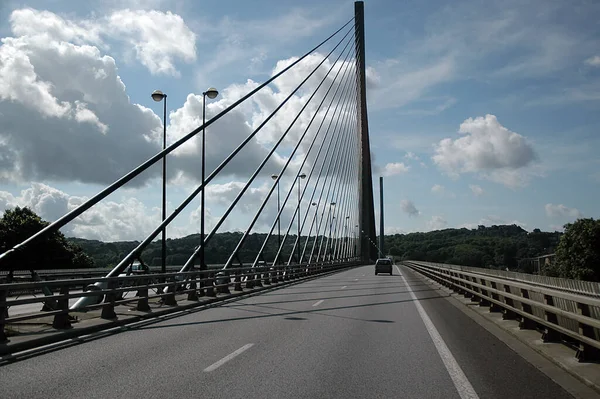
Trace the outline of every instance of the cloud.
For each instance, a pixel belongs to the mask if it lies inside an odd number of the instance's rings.
[[[399,162],[401,163],[387,163],[384,168],[383,171],[383,175],[386,176],[392,176],[401,174],[406,173],[409,171],[410,167],[405,165],[403,162]]]
[[[420,159],[417,155],[412,152],[406,152],[404,158],[411,160],[419,161]]]
[[[523,136],[509,130],[500,124],[495,116],[489,114],[484,117],[470,118],[464,121],[460,126],[459,133],[464,136],[455,140],[447,138],[440,141],[435,147],[435,154],[431,158],[437,166],[453,178],[458,178],[461,173],[475,173],[484,178],[503,184],[508,187],[516,187],[526,185],[530,176],[526,168],[532,164],[537,158],[536,152]]]
[[[385,232],[385,235],[406,234],[407,233],[406,231],[398,227],[386,227],[384,228]]]
[[[162,121],[152,110],[131,102],[127,94],[125,85],[118,75],[116,62],[111,56],[103,54],[102,34],[82,28],[89,26],[93,28],[96,22],[69,21],[50,13],[31,10],[24,14],[16,13],[13,29],[26,35],[4,38],[0,50],[0,83],[5,88],[0,95],[0,162],[8,167],[0,169],[0,179],[17,182],[30,181],[75,181],[105,185],[114,181],[158,152],[162,144]],[[284,98],[289,87],[293,86],[324,58],[322,54],[313,54],[270,87],[264,88],[243,104],[209,127],[206,133],[208,174],[221,163],[266,117]],[[251,139],[219,176],[247,176],[256,169],[307,101],[318,82],[312,79],[304,90],[290,100],[255,138]],[[192,57],[192,46],[171,44],[169,50],[162,51],[163,41],[145,42],[144,37],[153,35],[147,26],[160,17],[167,18],[164,22],[182,35],[182,20],[176,15],[137,11],[133,14],[124,11],[111,14],[115,23],[123,22],[122,29],[129,29],[133,36],[121,32],[124,40],[128,38],[145,43],[137,45],[140,57],[158,51],[166,58],[155,65],[157,72],[171,70],[173,56]],[[328,70],[333,69],[319,92],[308,105],[280,147],[263,168],[264,173],[280,170],[291,147],[296,144],[317,108],[318,102],[330,85],[334,84],[330,97],[342,80],[332,80],[335,73],[343,68],[346,78],[352,75],[352,64],[326,60],[315,75],[324,78]],[[200,139],[199,135],[167,156],[168,178],[173,181],[199,181],[200,159]],[[169,144],[201,125],[202,95],[190,93],[182,107],[169,113],[167,133]],[[257,86],[256,82],[249,80],[242,84],[231,84],[223,89],[219,98],[207,104],[206,111],[208,120]],[[290,169],[298,167],[324,115],[321,109],[290,165]],[[342,107],[336,117],[330,111],[305,167],[310,167],[315,160],[316,150],[323,139],[329,121],[336,120],[349,113],[349,107]],[[130,184],[138,186],[160,177],[158,165],[140,176]],[[42,19],[40,25],[49,31],[25,26],[33,17]],[[280,62],[274,71],[294,60],[288,59]],[[342,101],[338,92],[334,105]],[[44,140],[40,140],[39,132],[44,132]]]
[[[476,185],[470,184],[469,187],[474,195],[476,196],[480,196],[484,194],[484,189],[478,185]]]
[[[486,217],[482,218],[476,223],[465,223],[458,226],[458,228],[462,228],[475,229],[480,225],[486,226],[499,225],[516,225],[524,229],[528,228],[527,227],[527,223],[521,222],[517,220],[512,220],[512,221],[504,219],[498,216],[493,215],[489,215]]]
[[[443,186],[438,184],[436,184],[431,188],[431,192],[441,197],[445,197],[454,198],[455,194],[446,190],[447,189]]]
[[[600,56],[596,55],[585,60],[585,64],[595,67],[600,67]]]
[[[108,19],[108,28],[112,35],[120,35],[134,49],[137,59],[153,74],[161,74],[179,76],[179,72],[175,69],[174,60],[179,59],[189,63],[196,59],[196,50],[195,46],[196,36],[185,23],[181,16],[169,12],[134,10],[125,9],[113,12]]]
[[[402,200],[400,204],[402,211],[406,213],[410,216],[413,217],[417,216],[421,213],[420,212],[415,206],[412,201],[408,200]]]
[[[428,230],[440,230],[444,229],[447,225],[448,224],[446,220],[441,216],[432,216],[430,220],[426,223]]]
[[[547,216],[551,218],[568,218],[573,219],[582,217],[582,213],[578,209],[574,208],[570,208],[562,204],[556,205],[551,203],[545,204],[545,211]]]
[[[93,44],[105,49],[109,47],[105,40],[108,39],[123,43],[135,53],[135,57],[153,74],[180,75],[174,64],[176,58],[188,63],[196,60],[196,53],[195,46],[196,36],[185,23],[181,16],[168,12],[162,12],[154,10],[134,10],[126,9],[113,11],[110,15],[93,19],[74,21],[65,19],[49,11],[40,11],[32,9],[17,9],[11,15],[11,25],[13,34],[20,37],[34,37],[47,42],[64,41],[80,45]]]

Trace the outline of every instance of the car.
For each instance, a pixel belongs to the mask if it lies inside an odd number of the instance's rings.
[[[375,267],[375,276],[379,273],[388,273],[393,276],[393,265],[392,261],[388,258],[381,258],[376,260]]]

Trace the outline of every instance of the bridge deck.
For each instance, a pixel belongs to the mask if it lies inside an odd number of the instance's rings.
[[[394,276],[373,276],[373,267],[360,267],[329,276],[125,332],[0,367],[0,396],[13,398],[152,397],[159,393],[170,397],[283,398],[453,398],[468,397],[469,387],[481,398],[518,398],[525,397],[566,398],[571,397],[566,391],[433,290],[407,268],[395,269]],[[417,308],[421,306],[444,342],[435,344]],[[452,358],[442,362],[443,345],[448,348]],[[457,389],[450,374],[462,388]]]

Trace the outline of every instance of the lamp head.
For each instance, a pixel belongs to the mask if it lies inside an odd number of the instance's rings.
[[[163,92],[159,90],[155,90],[151,95],[152,99],[157,102],[159,102],[163,100],[163,98],[167,97],[167,95],[163,93]]]
[[[212,87],[208,89],[207,88],[206,92],[202,93],[211,99],[213,99],[217,97],[219,93],[218,94],[218,90]]]

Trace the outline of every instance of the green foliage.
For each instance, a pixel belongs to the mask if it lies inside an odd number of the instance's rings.
[[[595,220],[592,218],[584,218],[565,225],[565,232],[561,239],[556,251],[557,261],[557,273],[562,277],[592,281],[600,281],[600,220]]]
[[[77,268],[94,267],[93,260],[83,252],[81,248],[67,241],[63,234],[59,232],[55,232],[41,239],[33,245],[15,253],[0,264],[1,269],[39,269],[62,268]],[[46,227],[49,223],[43,220],[34,212],[26,207],[22,208],[17,207],[13,210],[6,210],[0,222],[0,254],[20,243],[36,233]]]
[[[389,254],[402,259],[409,259],[487,268],[506,268],[528,272],[533,270],[519,269],[518,259],[534,257],[553,252],[559,241],[560,233],[541,232],[538,228],[530,233],[516,225],[506,225],[498,226],[494,225],[490,227],[480,226],[476,229],[447,229],[422,233],[398,234],[385,237],[385,244]]]
[[[112,268],[127,254],[139,245],[139,241],[129,241],[105,243],[100,241],[77,238],[68,239],[83,248],[86,253],[93,258],[97,267]],[[222,264],[226,262],[243,235],[241,232],[226,232],[215,234],[206,247],[205,256],[207,264]],[[200,241],[200,234],[194,234],[177,239],[167,239],[167,255],[166,264],[172,266],[183,265],[195,251]],[[239,264],[239,260],[245,263],[253,262],[267,235],[258,233],[249,235],[239,252],[239,256],[233,260],[233,264]],[[142,253],[142,258],[148,266],[159,266],[161,262],[161,242],[158,240],[151,243]],[[271,236],[265,248],[262,260],[270,261],[274,259],[278,247],[277,236]],[[288,236],[284,246],[281,259],[288,259],[294,243],[296,236]],[[305,237],[299,242],[304,245]],[[312,238],[308,250],[312,247]],[[200,264],[197,257],[195,264]]]

